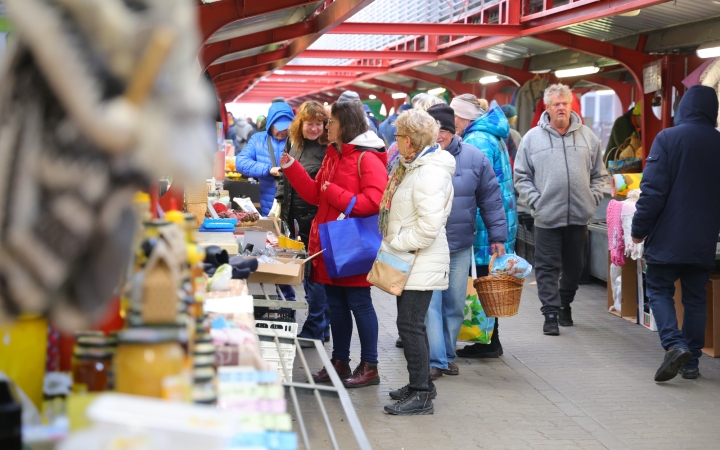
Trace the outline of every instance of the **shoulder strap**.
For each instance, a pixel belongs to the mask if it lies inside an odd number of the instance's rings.
[[[362,178],[361,171],[361,162],[363,157],[366,152],[367,151],[362,151],[358,159],[358,172],[359,178]]]
[[[273,144],[272,146],[272,141],[270,133],[269,132],[267,133],[268,147],[271,164],[271,167],[278,167],[275,156],[274,149]]]

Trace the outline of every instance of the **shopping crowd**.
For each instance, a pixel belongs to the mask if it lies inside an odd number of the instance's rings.
[[[545,336],[558,336],[562,327],[573,326],[572,307],[588,246],[588,223],[602,199],[607,175],[600,141],[573,109],[574,95],[567,85],[556,84],[545,87],[542,99],[545,106],[536,125],[523,136],[516,130],[517,110],[513,105],[493,106],[471,94],[458,95],[449,104],[435,96],[419,94],[380,124],[369,114],[356,93],[347,90],[330,108],[312,100],[304,103],[295,111],[283,101],[273,103],[267,115],[267,129],[247,138],[237,130],[235,140],[249,139],[236,158],[239,172],[260,179],[263,214],[267,214],[275,197],[281,205],[282,220],[299,224],[297,233],[312,254],[321,250],[319,226],[336,220],[349,209],[354,217],[379,216],[378,225],[385,245],[392,251],[415,254],[402,294],[397,296],[397,346],[404,349],[410,383],[388,393],[395,402],[387,405],[384,411],[397,415],[433,414],[437,390],[434,382],[444,375],[459,375],[455,357],[496,358],[503,354],[497,319],[488,318],[491,340],[455,348],[463,319],[468,278],[472,265],[479,276],[488,276],[491,256],[514,252],[518,223],[517,200],[529,209],[535,221],[535,270]],[[366,274],[331,278],[322,255],[312,260],[311,275],[304,280],[309,312],[299,337],[328,341],[332,334],[332,366],[348,389],[380,384],[378,361],[378,322]],[[642,216],[632,235],[641,239],[649,234],[648,255],[665,265],[668,257],[652,240],[672,218],[663,219],[663,201],[668,201],[667,158],[651,159],[654,170],[647,172],[638,211]],[[670,356],[669,372],[697,368],[701,338],[683,330],[661,340]],[[671,278],[692,277],[698,287],[707,274],[680,268],[663,268],[664,285],[648,283],[652,302],[655,291],[666,295]],[[354,318],[360,341],[360,362],[353,368],[349,363]],[[720,214],[709,218],[705,235],[718,237]],[[330,382],[326,367],[311,375],[316,383]],[[658,138],[652,156],[676,142]],[[657,325],[670,329],[673,325],[670,314],[662,315]],[[656,199],[658,189],[665,198]],[[689,121],[698,116],[688,112]]]

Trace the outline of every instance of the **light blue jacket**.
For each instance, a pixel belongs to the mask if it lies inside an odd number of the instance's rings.
[[[514,253],[514,249],[518,222],[516,200],[513,183],[513,175],[508,152],[503,140],[509,133],[509,124],[502,110],[498,106],[490,109],[487,113],[470,124],[464,131],[462,135],[463,141],[480,149],[488,158],[499,183],[503,202],[508,230],[505,246],[508,253]],[[476,226],[477,231],[473,245],[476,265],[488,265],[491,257],[488,232],[478,207]]]
[[[260,191],[261,215],[266,216],[272,207],[276,191],[276,179],[269,174],[272,164],[268,147],[268,135],[274,122],[283,117],[293,120],[294,114],[290,106],[282,101],[271,105],[268,114],[266,131],[258,132],[252,135],[247,144],[236,158],[236,170],[246,177],[252,177],[258,179],[260,183]],[[279,161],[284,151],[286,140],[278,140],[271,136],[270,138],[275,156],[275,163],[279,166]]]

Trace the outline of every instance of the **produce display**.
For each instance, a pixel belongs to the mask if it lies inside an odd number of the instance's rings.
[[[246,212],[228,209],[226,206],[220,203],[216,203],[212,206],[220,219],[236,219],[241,226],[250,226],[258,221],[260,217],[257,212]],[[207,211],[204,217],[210,218],[212,217],[211,213]]]

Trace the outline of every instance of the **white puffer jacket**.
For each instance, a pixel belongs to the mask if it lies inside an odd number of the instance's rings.
[[[404,290],[430,291],[448,289],[450,258],[445,226],[452,207],[453,190],[452,177],[455,172],[455,158],[448,152],[435,146],[423,150],[413,162],[406,165],[408,171],[392,198],[388,221],[388,231],[385,240],[393,249],[408,252],[420,250]]]

